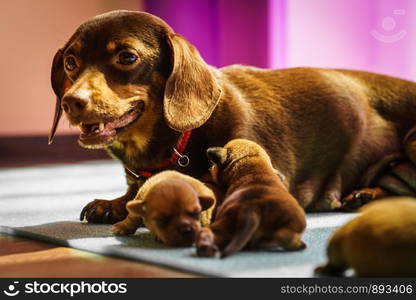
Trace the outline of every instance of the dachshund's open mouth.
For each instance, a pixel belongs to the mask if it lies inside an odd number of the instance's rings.
[[[134,107],[126,113],[120,117],[116,119],[110,121],[97,123],[85,123],[81,122],[79,125],[81,132],[79,139],[80,145],[87,147],[93,147],[104,146],[110,144],[114,141],[118,134],[127,128],[137,120],[139,119],[142,113],[144,106],[143,101],[138,101]]]

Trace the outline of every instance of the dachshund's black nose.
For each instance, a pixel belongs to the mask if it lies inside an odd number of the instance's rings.
[[[89,101],[86,99],[80,98],[70,95],[66,96],[62,99],[62,107],[65,112],[70,115],[74,117],[80,116],[84,111]]]

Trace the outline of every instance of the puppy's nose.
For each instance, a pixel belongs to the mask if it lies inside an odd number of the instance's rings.
[[[87,106],[89,101],[87,99],[75,97],[76,96],[67,95],[69,96],[65,96],[62,100],[62,107],[65,112],[70,115],[76,117],[82,114]]]

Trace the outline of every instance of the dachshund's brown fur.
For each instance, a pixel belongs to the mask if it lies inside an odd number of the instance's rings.
[[[367,168],[390,153],[405,152],[402,141],[415,124],[416,104],[416,84],[405,80],[366,72],[310,68],[299,68],[279,70],[267,70],[237,65],[217,69],[206,64],[193,46],[157,17],[141,12],[117,11],[95,17],[83,24],[56,54],[52,69],[52,85],[58,99],[54,121],[50,136],[51,142],[63,108],[71,125],[85,124],[87,133],[101,122],[114,122],[127,114],[132,121],[128,127],[100,138],[80,138],[80,145],[91,148],[104,148],[131,170],[148,169],[170,155],[184,130],[194,129],[185,153],[192,161],[185,169],[175,165],[169,167],[199,178],[207,173],[209,165],[205,152],[208,147],[222,146],[235,137],[253,140],[264,147],[271,157],[273,165],[285,175],[287,188],[306,210],[330,210],[341,205],[340,200],[354,189]],[[125,207],[127,201],[133,199],[141,182],[131,182],[128,194],[113,201],[95,200],[86,206],[80,216],[91,222],[115,223],[127,215]],[[137,60],[128,64],[120,64],[122,51],[137,55]],[[407,154],[414,161],[412,142],[416,139],[411,136],[407,140]]]

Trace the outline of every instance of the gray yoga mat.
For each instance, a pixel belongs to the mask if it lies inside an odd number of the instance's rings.
[[[195,257],[195,248],[171,248],[155,241],[153,236],[144,228],[138,230],[135,235],[124,237],[116,237],[111,234],[111,225],[96,225],[79,222],[77,218],[84,205],[95,198],[112,199],[124,193],[125,185],[122,167],[115,162],[105,161],[98,161],[66,165],[56,165],[9,169],[0,169],[0,232],[46,241],[96,253],[146,262],[200,275],[227,277],[312,277],[314,268],[318,265],[324,263],[326,258],[326,243],[332,232],[356,215],[347,213],[321,213],[307,214],[308,229],[303,237],[308,246],[306,250],[293,252],[273,251],[244,251],[224,259],[203,258]]]

